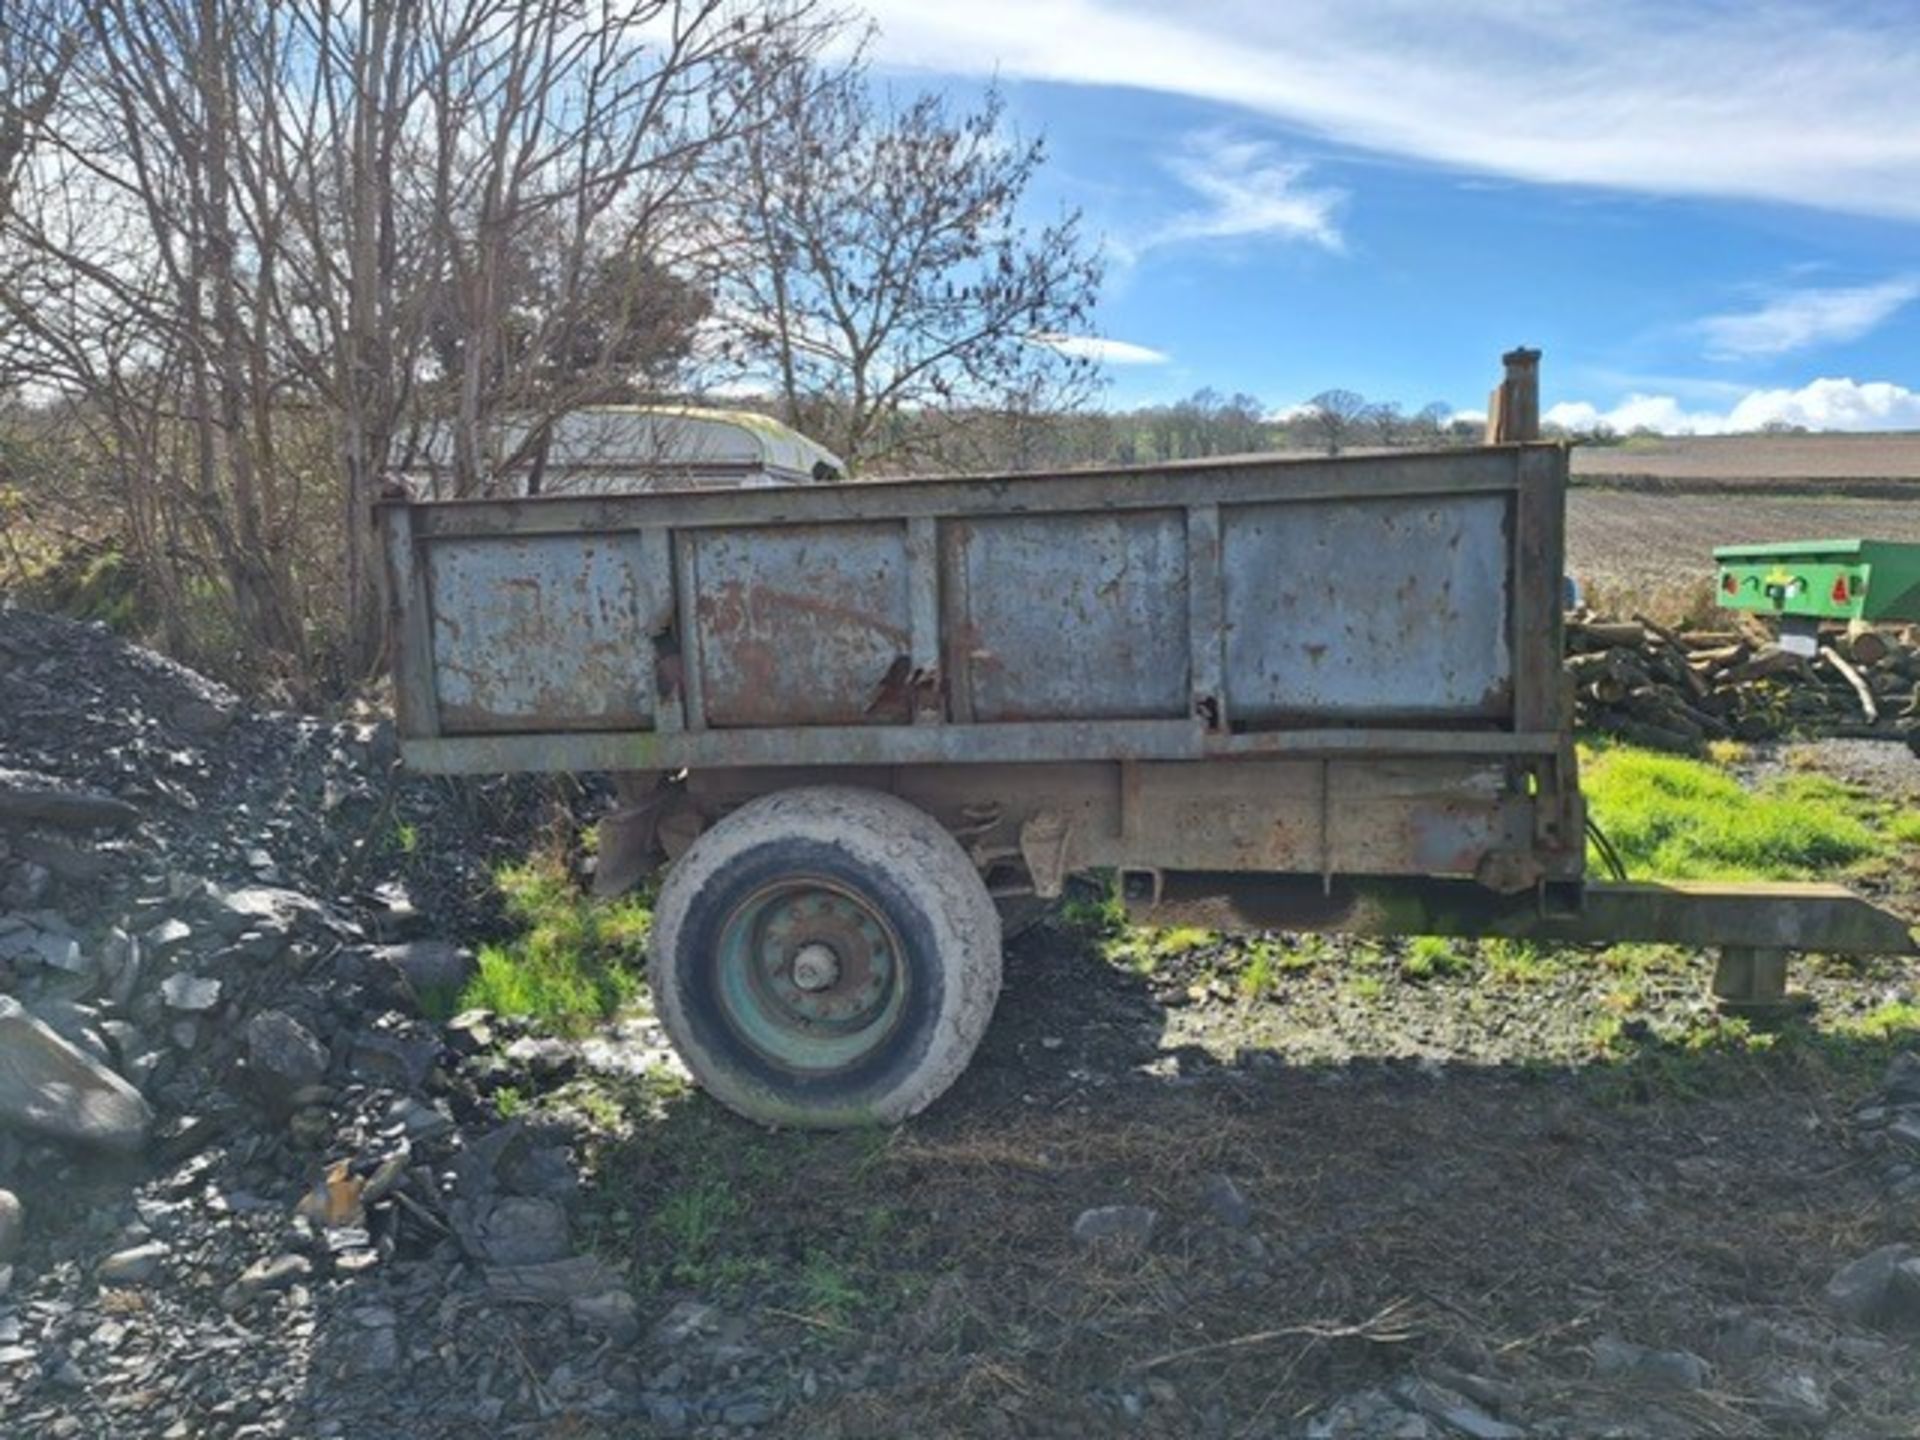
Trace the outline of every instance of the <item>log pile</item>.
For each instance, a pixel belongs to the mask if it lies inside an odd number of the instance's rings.
[[[1664,750],[1696,754],[1712,739],[1755,740],[1796,736],[1912,736],[1920,727],[1920,628],[1847,630],[1843,625],[1823,629],[1811,659],[1782,650],[1768,627],[1748,615],[1730,617],[1722,629],[1678,631],[1641,616],[1619,621],[1581,612],[1568,616],[1566,669],[1574,691],[1577,728]]]

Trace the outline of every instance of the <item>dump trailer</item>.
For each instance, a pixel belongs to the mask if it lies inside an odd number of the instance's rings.
[[[827,1126],[895,1121],[922,1108],[955,1080],[985,1029],[1001,983],[1002,917],[1029,913],[1082,871],[1114,871],[1137,912],[1275,929],[1684,941],[1721,950],[1715,987],[1730,1005],[1778,1001],[1789,951],[1907,952],[1908,929],[1837,886],[1642,885],[1591,881],[1562,653],[1562,554],[1567,452],[1555,444],[1497,446],[1303,460],[1262,457],[1117,469],[721,492],[386,503],[381,507],[402,756],[425,772],[612,772],[620,804],[602,825],[599,884],[629,886],[664,863],[648,957],[654,1004],[691,1071],[720,1100],[759,1122]]]

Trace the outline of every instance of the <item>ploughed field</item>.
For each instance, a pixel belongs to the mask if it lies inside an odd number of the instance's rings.
[[[1567,569],[1583,583],[1610,596],[1647,586],[1659,591],[1710,585],[1714,574],[1712,552],[1716,545],[1807,539],[1872,538],[1920,543],[1920,487],[1917,483],[1910,499],[1867,499],[1797,493],[1697,493],[1577,487],[1568,496]]]
[[[1651,592],[1674,608],[1712,578],[1712,549],[1718,545],[1784,540],[1861,537],[1920,542],[1920,434],[1634,438],[1616,446],[1578,446],[1571,457],[1574,487],[1568,499],[1568,571],[1600,594],[1637,600]]]

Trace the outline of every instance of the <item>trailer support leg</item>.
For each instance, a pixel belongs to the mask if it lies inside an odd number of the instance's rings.
[[[1724,946],[1720,949],[1712,983],[1712,994],[1718,1008],[1729,1014],[1761,1017],[1786,1013],[1804,1007],[1809,1001],[1805,995],[1790,995],[1786,986],[1788,951],[1780,948],[1748,946]]]

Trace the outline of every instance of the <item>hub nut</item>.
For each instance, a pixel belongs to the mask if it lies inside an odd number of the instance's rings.
[[[791,971],[793,983],[802,991],[815,992],[829,988],[838,980],[840,968],[838,958],[832,949],[825,944],[814,942],[802,946],[793,957]]]

